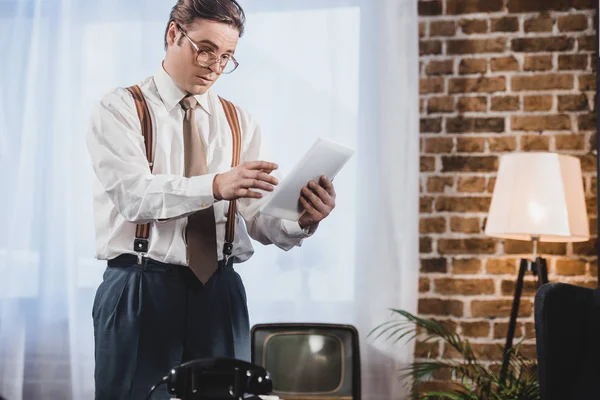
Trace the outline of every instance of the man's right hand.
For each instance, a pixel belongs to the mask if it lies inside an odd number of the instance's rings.
[[[259,189],[271,192],[278,183],[277,179],[270,175],[272,171],[278,168],[277,164],[264,161],[252,161],[245,162],[225,173],[217,174],[213,181],[213,195],[216,200],[233,200],[241,198],[254,198],[258,199],[262,198],[262,194],[251,189]]]

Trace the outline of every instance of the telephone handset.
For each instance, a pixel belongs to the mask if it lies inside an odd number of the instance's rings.
[[[167,378],[168,392],[182,400],[215,400],[248,398],[244,395],[266,395],[272,391],[272,381],[267,371],[262,367],[252,363],[232,358],[212,358],[210,359],[201,359],[190,361],[173,368]]]

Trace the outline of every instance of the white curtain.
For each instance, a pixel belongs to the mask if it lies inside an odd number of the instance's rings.
[[[339,200],[335,211],[303,246],[287,253],[258,245],[253,259],[237,267],[247,286],[251,323],[300,321],[355,324],[361,334],[363,399],[404,399],[397,370],[412,357],[413,346],[371,340],[366,333],[390,317],[389,307],[416,311],[418,276],[418,33],[415,0],[241,0],[247,14],[247,30],[235,53],[242,66],[232,75],[221,78],[214,90],[244,107],[259,119],[266,142],[285,173],[318,136],[325,136],[355,148],[357,153],[335,180]],[[93,341],[90,305],[106,264],[95,259],[91,200],[92,173],[84,143],[91,108],[111,87],[131,85],[156,71],[164,54],[163,35],[171,1],[1,0],[0,5],[0,204],[3,214],[3,228],[0,232],[0,394],[10,399],[93,399]]]

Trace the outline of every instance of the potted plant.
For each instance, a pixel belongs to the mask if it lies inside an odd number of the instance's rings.
[[[499,368],[494,368],[484,364],[478,360],[471,346],[470,342],[438,322],[418,317],[404,310],[392,309],[393,314],[402,318],[386,322],[375,328],[368,336],[383,337],[395,343],[403,339],[407,341],[418,339],[417,349],[424,345],[430,348],[442,342],[459,354],[456,359],[432,358],[428,351],[427,361],[416,361],[402,368],[400,378],[411,384],[411,395],[416,399],[481,400],[538,400],[540,396],[536,361],[528,359],[519,352],[520,342],[508,353],[509,363],[504,379],[500,378]],[[430,380],[436,372],[449,374],[453,379],[448,389],[437,391],[425,391],[421,389],[422,383]]]

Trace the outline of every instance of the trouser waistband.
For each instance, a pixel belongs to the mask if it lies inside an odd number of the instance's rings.
[[[146,257],[141,257],[141,263],[138,262],[138,256],[133,254],[122,254],[108,261],[107,264],[111,267],[125,266],[129,265],[140,264],[146,266],[150,266],[154,267],[165,268],[182,267],[187,268],[187,266],[165,263]],[[230,258],[226,265],[224,260],[220,260],[218,263],[219,267],[229,266],[230,268],[233,264],[233,260]]]

